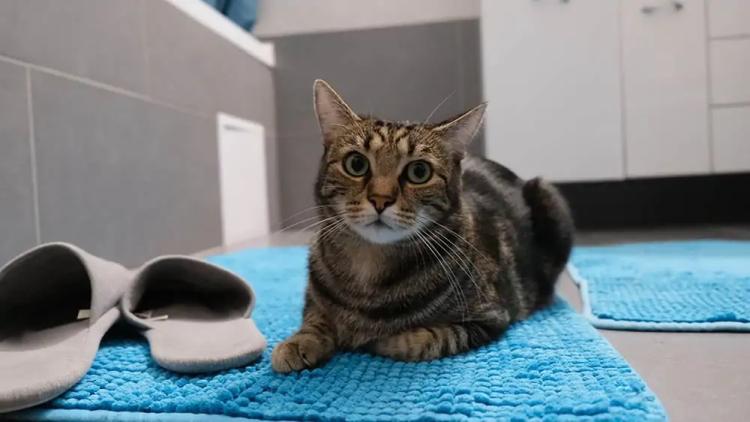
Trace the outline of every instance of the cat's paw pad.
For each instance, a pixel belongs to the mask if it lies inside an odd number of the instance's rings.
[[[277,372],[282,373],[287,373],[317,367],[330,356],[329,348],[314,336],[310,335],[296,335],[278,344],[273,351],[271,361],[273,369]]]

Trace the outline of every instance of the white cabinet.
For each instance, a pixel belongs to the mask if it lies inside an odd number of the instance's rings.
[[[724,39],[711,41],[711,63],[712,104],[750,103],[750,38],[744,39]]]
[[[660,0],[622,0],[622,63],[624,79],[624,104],[626,151],[626,175],[632,177],[676,175],[706,173],[710,170],[708,130],[707,69],[705,19],[705,6],[703,0],[664,1]]]
[[[713,137],[714,143],[713,153],[714,167],[717,172],[733,172],[750,171],[750,106],[717,109],[713,110]]]
[[[750,7],[748,7],[748,0],[707,0],[708,12],[708,25],[711,37],[730,37],[744,35],[750,35]]]
[[[511,167],[523,177],[542,175],[554,181],[574,181],[690,175],[749,170],[750,46],[750,0],[483,0],[481,22],[484,89],[488,102],[486,148],[487,156]]]
[[[556,181],[623,178],[623,140],[621,131],[619,5],[617,1],[603,0],[487,0],[482,2],[481,40],[485,96],[489,103],[486,130],[486,156],[508,166],[524,177],[541,175]]]
[[[710,85],[712,112],[712,162],[714,171],[719,173],[732,172],[750,172],[750,0],[707,0],[709,20],[708,25],[711,38],[709,42],[709,53]]]

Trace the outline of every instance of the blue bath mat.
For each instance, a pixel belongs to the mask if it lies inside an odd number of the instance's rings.
[[[204,376],[188,376],[171,373],[156,366],[150,359],[146,343],[138,337],[120,334],[106,338],[92,368],[82,381],[64,395],[42,407],[19,415],[37,420],[77,421],[96,420],[178,421],[240,418],[281,420],[394,421],[526,420],[532,418],[555,420],[664,420],[666,416],[662,407],[643,381],[597,332],[581,317],[560,300],[527,321],[515,325],[502,340],[467,354],[427,363],[402,363],[358,353],[339,354],[323,368],[285,376],[273,373],[270,367],[270,348],[295,330],[299,325],[305,279],[306,248],[248,250],[210,259],[251,280],[259,300],[253,317],[271,344],[260,361],[247,367]]]
[[[585,315],[596,327],[614,329],[689,331],[750,331],[750,241],[702,241],[646,243],[593,247],[576,247],[568,270],[580,287]]]

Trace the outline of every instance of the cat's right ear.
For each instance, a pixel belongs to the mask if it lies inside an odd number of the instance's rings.
[[[330,144],[342,127],[347,127],[361,120],[327,82],[317,78],[314,84],[314,105],[315,111],[323,136],[324,142],[326,145]]]

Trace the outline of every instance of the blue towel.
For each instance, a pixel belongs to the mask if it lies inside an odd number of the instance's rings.
[[[750,331],[750,241],[708,241],[646,243],[596,247],[576,247],[568,270],[581,288],[585,316],[597,327],[615,329],[693,331],[725,330]]]
[[[664,420],[666,416],[662,407],[643,381],[618,354],[586,321],[558,299],[551,307],[516,325],[500,340],[470,353],[426,363],[403,363],[359,353],[339,353],[323,368],[287,375],[274,374],[270,367],[270,346],[259,362],[245,367],[210,375],[190,376],[171,373],[156,366],[150,358],[147,344],[137,336],[119,335],[106,338],[92,368],[82,381],[67,393],[43,407],[16,415],[36,420],[185,421],[221,420],[230,417],[283,420],[391,421],[518,420],[541,418],[548,420]],[[251,282],[257,294],[258,302],[253,317],[268,339],[271,347],[295,331],[300,323],[307,249],[302,248],[248,250],[210,259],[216,263],[236,272]]]
[[[257,0],[202,0],[211,6],[239,26],[248,31],[251,31],[255,23],[257,15]]]

